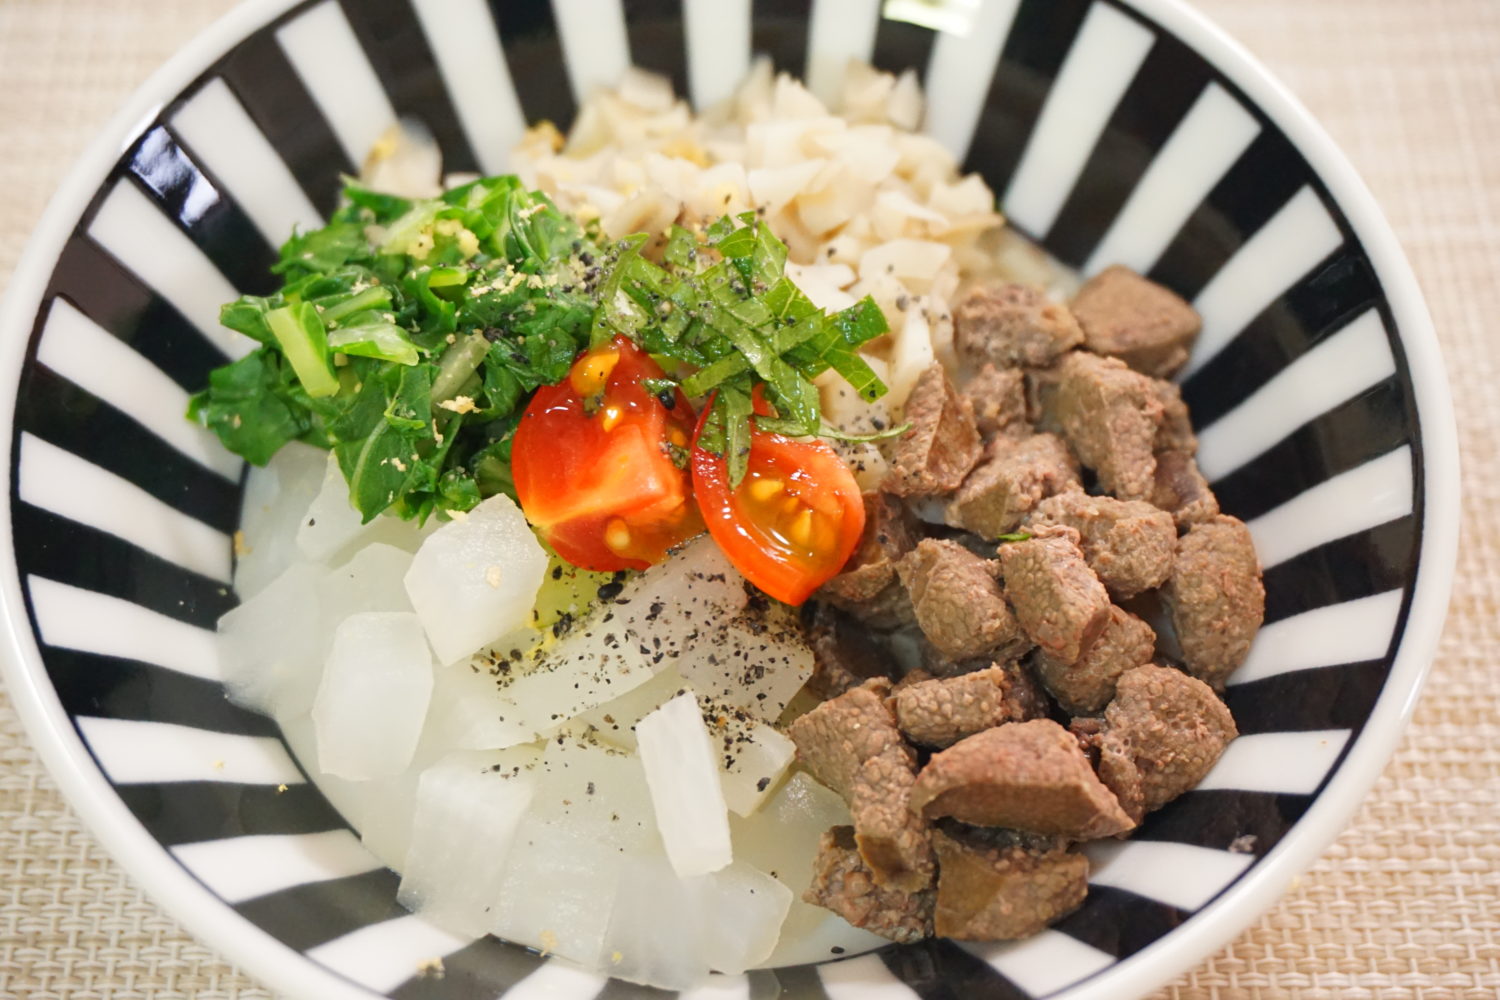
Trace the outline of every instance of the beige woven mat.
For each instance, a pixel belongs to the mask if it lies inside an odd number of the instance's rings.
[[[1464,542],[1449,627],[1413,727],[1355,822],[1280,904],[1225,950],[1160,993],[1157,998],[1281,998],[1477,1000],[1500,997],[1500,569],[1500,183],[1500,0],[1201,0],[1208,12],[1272,66],[1323,122],[1373,188],[1409,253],[1429,297],[1454,383],[1465,462]],[[152,904],[81,828],[38,762],[0,690],[0,998],[262,999],[271,995],[199,944]],[[230,5],[222,0],[0,0],[0,276],[10,276],[24,240],[65,169],[126,94],[181,44]]]

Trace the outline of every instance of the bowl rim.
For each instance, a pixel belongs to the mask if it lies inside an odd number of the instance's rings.
[[[1343,831],[1397,748],[1437,649],[1456,565],[1460,507],[1459,453],[1453,407],[1436,333],[1411,266],[1372,195],[1345,156],[1295,96],[1256,57],[1185,0],[1111,0],[1171,32],[1224,75],[1304,156],[1364,247],[1388,299],[1407,361],[1418,419],[1425,515],[1406,625],[1380,696],[1341,764],[1290,832],[1249,871],[1178,928],[1150,946],[1053,995],[1058,1000],[1108,1000],[1143,995],[1203,961],[1266,912]],[[51,686],[26,612],[7,505],[0,516],[0,673],[39,755],[69,803],[104,848],[188,931],[280,993],[331,1000],[369,1000],[371,991],[320,965],[241,917],[186,870],[136,820],[95,763]],[[105,176],[133,139],[171,101],[236,44],[303,0],[246,0],[201,32],[137,87],[66,174],[26,244],[0,309],[0,420],[12,421],[28,343],[49,275],[66,239]],[[9,496],[13,435],[0,439],[0,488]]]

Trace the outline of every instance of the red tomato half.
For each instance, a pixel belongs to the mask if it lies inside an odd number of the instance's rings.
[[[670,410],[642,384],[644,379],[664,377],[659,366],[628,339],[617,336],[609,346],[579,355],[566,381],[538,389],[523,414],[512,445],[512,471],[520,504],[529,521],[564,560],[588,570],[642,569],[661,560],[669,549],[702,530],[702,522],[691,500],[689,472],[673,462],[673,455],[683,456],[694,427],[693,409],[679,391]]]
[[[862,494],[848,467],[824,441],[803,441],[757,430],[752,432],[747,474],[737,488],[730,488],[726,458],[699,448],[695,439],[692,457],[693,486],[702,515],[713,538],[737,569],[765,593],[788,604],[798,605],[843,567],[859,544],[865,521]]]

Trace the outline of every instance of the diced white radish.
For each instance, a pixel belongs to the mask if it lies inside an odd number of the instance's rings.
[[[689,689],[676,667],[670,667],[622,695],[588,710],[574,717],[573,723],[593,727],[598,739],[629,751],[636,750],[635,726],[644,717],[672,698]]]
[[[725,801],[719,778],[715,750],[696,698],[690,692],[677,696],[642,719],[636,726],[639,756],[646,777],[657,822],[672,867],[680,877],[705,874],[719,870],[733,861]]]
[[[443,525],[424,541],[404,579],[406,589],[440,662],[452,665],[527,624],[547,565],[547,556],[515,502],[502,494],[483,501],[464,518]]]
[[[841,917],[828,910],[805,902],[799,898],[794,900],[782,925],[780,938],[771,954],[758,964],[756,968],[775,968],[824,962],[841,957],[847,958],[869,952],[890,945],[890,941],[869,931],[854,927]]]
[[[371,612],[346,617],[335,633],[312,711],[317,731],[319,755],[322,771],[355,781],[396,775],[410,764],[423,726],[433,685],[433,662],[419,619],[410,612],[390,613]]]
[[[752,722],[739,724],[729,723],[725,740],[727,744],[719,761],[721,768],[721,785],[726,803],[731,811],[740,816],[748,816],[761,807],[795,759],[795,744],[771,725]]]
[[[240,521],[241,532],[236,550],[234,588],[243,599],[253,596],[288,568],[299,554],[295,539],[303,516],[319,491],[326,470],[327,452],[299,442],[291,442],[281,448],[265,467],[251,467],[247,476]]]
[[[511,842],[509,861],[494,902],[488,930],[498,937],[569,959],[592,968],[606,967],[605,937],[615,900],[615,887],[619,870],[628,856],[617,846],[599,841],[585,827],[561,827],[529,817],[523,820]]]
[[[296,535],[296,545],[304,557],[316,561],[327,561],[364,532],[370,530],[375,522],[363,523],[361,515],[350,502],[349,486],[335,458],[330,452],[326,460],[321,487],[302,517]]]
[[[299,763],[315,780],[318,790],[349,824],[357,830],[363,830],[371,791],[378,782],[354,782],[323,773],[318,759],[316,729],[309,712],[296,716],[278,719],[278,723],[287,744]]]
[[[751,610],[725,623],[677,663],[684,678],[702,696],[714,702],[736,707],[763,721],[775,722],[789,701],[804,685],[813,671],[813,656],[792,610],[776,605],[761,611]]]
[[[593,739],[564,735],[546,741],[532,814],[537,821],[552,827],[584,829],[597,841],[631,852],[660,844],[647,781],[636,757]]]
[[[426,724],[427,739],[452,749],[500,749],[531,741],[537,734],[530,728],[507,719],[508,704],[500,696],[497,677],[477,661],[436,667],[434,688]]]
[[[411,554],[392,545],[374,543],[359,549],[344,565],[325,571],[319,585],[319,593],[323,648],[325,653],[337,628],[351,615],[363,613],[410,613],[412,607],[402,580],[414,560]]]
[[[322,669],[322,649],[318,587],[319,571],[305,564],[295,564],[253,596],[221,617],[218,626],[220,659],[229,696],[235,703],[280,719],[288,719],[306,713],[313,703]]]
[[[710,910],[716,917],[706,922],[702,946],[705,956],[713,970],[727,974],[739,974],[765,960],[772,953],[793,899],[791,891],[770,875],[744,862],[737,862],[710,877]]]
[[[486,932],[494,902],[499,898],[513,838],[532,801],[540,753],[528,746],[499,753],[455,753],[423,771],[417,790],[411,844],[406,857],[398,898],[409,908],[456,932],[479,935]]]

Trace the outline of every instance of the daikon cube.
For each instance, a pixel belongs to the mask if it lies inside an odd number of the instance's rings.
[[[263,467],[252,466],[248,472],[241,510],[239,543],[236,547],[234,588],[243,599],[252,596],[285,571],[299,555],[296,539],[303,516],[318,493],[326,470],[327,452],[300,442],[289,442]]]
[[[427,738],[450,749],[500,749],[532,741],[538,735],[530,728],[506,717],[510,704],[501,697],[499,686],[505,679],[476,659],[471,663],[460,663],[436,667],[434,687],[426,723]]]
[[[329,453],[326,459],[321,487],[299,522],[296,535],[297,547],[305,558],[316,561],[328,561],[363,533],[371,529],[375,522],[364,523],[361,515],[352,505],[348,484],[333,453]]]
[[[320,630],[319,570],[305,564],[294,564],[268,585],[220,618],[218,626],[220,660],[229,697],[237,704],[280,719],[291,719],[311,709],[322,669],[322,642]]]
[[[701,875],[719,870],[733,861],[725,801],[719,777],[715,750],[696,698],[689,692],[675,697],[642,719],[636,726],[639,756],[646,778],[657,823],[672,867],[679,876]]]
[[[560,826],[528,815],[512,837],[507,865],[494,900],[488,928],[496,936],[595,968],[606,967],[605,938],[615,900],[615,884],[628,854],[619,846],[598,840],[586,826]]]
[[[346,618],[335,633],[311,714],[317,727],[320,766],[326,772],[355,781],[395,775],[409,765],[423,726],[433,685],[433,662],[421,625],[414,613],[359,613]]]
[[[794,612],[778,604],[763,610],[747,609],[743,614],[725,622],[692,651],[679,659],[677,665],[685,680],[706,699],[739,708],[764,722],[775,722],[789,701],[805,684],[813,669],[813,657]]]

